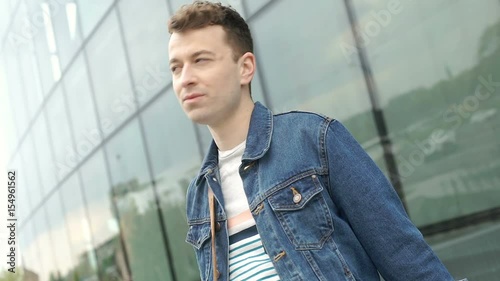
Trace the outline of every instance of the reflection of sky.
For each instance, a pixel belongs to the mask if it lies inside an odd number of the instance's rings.
[[[265,11],[251,23],[258,59],[258,64],[265,77],[271,101],[276,107],[276,113],[297,108],[318,111],[341,119],[345,119],[355,114],[369,110],[369,101],[361,71],[358,67],[350,65],[339,47],[345,38],[351,38],[349,25],[343,1],[321,1],[312,5],[304,1],[282,1],[274,4],[270,9]],[[309,19],[306,21],[293,21],[294,17],[298,16]],[[286,11],[286,15],[276,16],[276,11]]]
[[[446,68],[450,69],[453,74],[457,74],[476,65],[480,38],[487,27],[499,20],[500,12],[500,7],[497,0],[482,1],[481,4],[469,1],[417,1],[401,0],[402,11],[398,14],[394,15],[387,27],[383,27],[377,36],[370,37],[371,41],[367,45],[369,58],[382,101],[386,102],[392,98],[419,87],[430,87],[440,80],[447,78]],[[359,13],[361,26],[373,20],[370,12],[377,12],[385,8],[386,1],[372,1],[374,6],[369,6],[366,1],[362,1],[355,7],[367,12]]]

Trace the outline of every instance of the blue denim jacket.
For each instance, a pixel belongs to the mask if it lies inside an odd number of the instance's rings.
[[[386,281],[434,280],[439,281],[454,280],[424,240],[421,234],[408,217],[395,191],[384,175],[347,130],[340,122],[318,114],[296,111],[275,115],[261,104],[257,102],[253,111],[241,165],[239,171],[253,216],[264,246],[282,280],[361,280],[366,281],[379,280],[379,271]],[[186,240],[195,250],[202,280],[213,280],[211,250],[210,219],[207,192],[210,187],[215,193],[217,230],[215,239],[218,268],[220,275],[219,280],[228,280],[228,241],[227,222],[218,169],[218,154],[216,145],[213,141],[203,162],[200,173],[190,184],[187,194],[187,216],[189,227]]]

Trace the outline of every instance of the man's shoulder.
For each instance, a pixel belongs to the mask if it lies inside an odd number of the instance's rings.
[[[301,110],[294,110],[275,114],[273,116],[276,123],[283,123],[287,125],[299,126],[314,127],[318,125],[323,125],[335,120],[335,119],[320,113],[316,112],[307,111]]]

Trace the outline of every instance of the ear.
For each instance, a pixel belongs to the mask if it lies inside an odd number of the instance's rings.
[[[255,73],[256,67],[256,63],[255,56],[252,52],[247,52],[240,57],[240,82],[242,86],[245,85],[249,85],[252,80]]]

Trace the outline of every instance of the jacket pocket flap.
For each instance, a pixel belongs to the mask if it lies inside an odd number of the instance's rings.
[[[318,177],[314,175],[299,180],[283,188],[274,194],[269,197],[269,203],[274,211],[290,211],[299,210],[303,208],[314,196],[320,193],[323,189],[317,178]]]
[[[199,250],[204,243],[209,237],[210,239],[210,224],[208,223],[204,223],[202,224],[198,224],[190,225],[186,238],[186,242],[190,244],[194,247]]]

